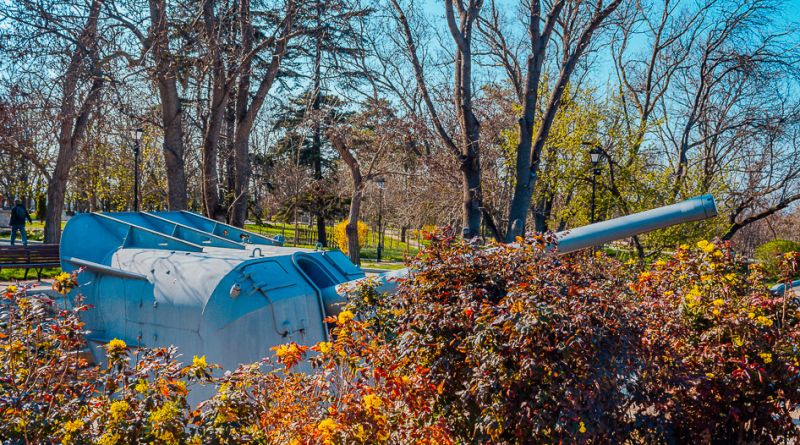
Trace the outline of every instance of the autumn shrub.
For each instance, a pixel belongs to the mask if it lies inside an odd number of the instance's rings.
[[[348,253],[348,243],[347,239],[346,228],[349,222],[348,220],[344,220],[335,225],[334,230],[334,238],[337,246],[346,254]],[[365,222],[359,220],[357,224],[359,245],[362,249],[366,245],[369,233],[369,229]]]
[[[82,425],[72,422],[74,412],[78,411],[90,401],[99,383],[98,376],[94,369],[86,368],[86,361],[80,352],[85,344],[83,326],[78,317],[78,313],[89,308],[79,302],[70,310],[59,309],[57,303],[48,298],[28,296],[24,287],[9,285],[2,293],[0,304],[0,441],[15,443],[44,443],[54,440],[68,442]],[[60,276],[60,285],[66,289],[74,285],[71,275]]]
[[[636,416],[640,434],[655,441],[734,443],[779,443],[800,438],[800,428],[792,421],[791,414],[800,404],[800,307],[797,297],[790,294],[772,295],[764,284],[764,272],[759,265],[749,265],[726,245],[701,241],[694,250],[682,245],[670,261],[656,263],[653,270],[642,272],[630,286],[646,308],[640,321],[645,329],[642,342],[648,352],[645,367],[640,374],[640,390],[636,395]],[[783,264],[786,274],[794,274],[797,269],[797,254],[786,254]]]
[[[398,314],[395,339],[389,342],[399,356],[412,357],[431,370],[431,379],[441,390],[436,406],[459,441],[474,443],[580,442],[676,443],[774,443],[800,437],[790,413],[800,405],[800,387],[798,383],[799,308],[797,299],[768,293],[760,266],[749,267],[728,248],[704,241],[695,247],[681,246],[670,261],[659,261],[643,272],[608,258],[601,253],[557,256],[547,252],[545,246],[555,240],[540,236],[529,237],[516,245],[476,246],[438,235],[412,265],[416,271],[392,301],[388,310]],[[795,259],[786,257],[790,269]]]
[[[427,370],[407,359],[397,359],[377,336],[371,320],[357,320],[348,309],[327,321],[334,324],[330,340],[310,347],[292,343],[274,348],[275,357],[212,377],[215,366],[203,356],[183,361],[175,348],[134,349],[118,338],[104,345],[108,365],[92,366],[83,359],[84,332],[77,314],[91,308],[78,304],[71,310],[62,310],[45,296],[28,296],[26,289],[10,286],[3,293],[2,320],[0,344],[0,443],[183,444],[187,443],[270,444],[397,443],[452,444],[448,431],[431,408],[437,388],[429,383]],[[192,408],[186,398],[195,385],[216,385],[213,397]],[[73,275],[61,274],[53,287],[65,294],[76,284]]]
[[[557,240],[548,235],[532,235],[511,245],[476,246],[441,232],[430,236],[430,246],[411,261],[412,272],[395,295],[378,294],[368,281],[351,288],[349,301],[337,317],[326,320],[332,327],[328,341],[308,346],[292,343],[273,347],[274,356],[223,373],[203,357],[182,358],[174,348],[136,349],[115,338],[104,346],[108,361],[103,367],[86,363],[83,325],[78,316],[89,309],[79,298],[69,306],[12,286],[4,291],[0,313],[0,440],[4,443],[210,443],[315,444],[388,443],[397,444],[512,443],[797,443],[800,433],[790,414],[800,406],[800,305],[793,295],[772,295],[766,288],[762,266],[749,265],[726,245],[707,242],[677,248],[672,259],[657,261],[645,269],[591,251],[560,256],[547,248]],[[197,385],[213,385],[213,396],[196,406],[190,406],[186,397]],[[797,271],[798,253],[783,256],[780,275],[786,279]],[[63,295],[76,285],[74,274],[60,274],[53,287]]]
[[[377,337],[372,320],[357,320],[351,310],[344,310],[337,317],[327,320],[336,324],[331,333],[331,341],[319,343],[310,348],[292,343],[274,348],[278,367],[273,367],[269,361],[243,366],[221,378],[217,395],[202,404],[202,442],[211,442],[216,437],[230,438],[234,443],[312,444],[364,444],[383,443],[406,444],[448,444],[452,442],[443,421],[431,411],[437,388],[429,382],[428,370],[409,358],[396,357]],[[311,370],[299,371],[296,366],[310,354]]]
[[[639,317],[641,309],[634,297],[625,291],[626,277],[613,262],[555,256],[546,249],[553,239],[535,235],[516,245],[496,245],[486,248],[467,244],[447,236],[434,236],[430,247],[411,264],[416,271],[393,299],[399,329],[393,345],[400,357],[412,358],[430,370],[432,380],[442,390],[436,402],[450,428],[466,443],[540,443],[545,442],[620,441],[626,437],[626,416],[633,402],[628,395],[636,384],[635,374],[641,366]]]

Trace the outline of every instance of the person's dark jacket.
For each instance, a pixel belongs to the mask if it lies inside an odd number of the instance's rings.
[[[11,215],[9,223],[10,226],[21,226],[25,225],[25,220],[32,222],[31,218],[27,210],[23,205],[17,205],[11,209]]]

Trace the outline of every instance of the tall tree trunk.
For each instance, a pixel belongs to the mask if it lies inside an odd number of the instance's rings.
[[[237,119],[234,139],[235,179],[234,200],[230,213],[230,224],[243,228],[246,217],[249,201],[248,190],[250,174],[249,139],[257,116],[276,78],[294,28],[294,18],[296,4],[294,0],[290,0],[286,6],[286,16],[282,24],[280,33],[277,37],[271,60],[251,100],[248,100],[250,92],[250,60],[245,64],[240,77],[237,93],[236,106]],[[241,0],[240,13],[242,28],[242,50],[245,54],[251,50],[254,32],[250,18],[249,0]]]
[[[363,195],[363,190],[366,182],[362,174],[360,165],[355,157],[340,135],[333,133],[329,133],[331,142],[349,169],[353,183],[353,190],[351,196],[351,203],[348,218],[348,222],[345,229],[347,238],[348,250],[348,255],[351,261],[356,265],[360,265],[360,246],[358,236],[358,223],[360,216],[360,208]]]
[[[163,151],[167,176],[168,202],[170,210],[184,210],[188,208],[184,155],[183,138],[182,106],[179,95],[177,83],[175,61],[169,50],[169,26],[166,9],[166,0],[150,0],[151,33],[153,37],[152,50],[155,61],[156,81],[158,87],[161,104],[162,122],[164,133]]]
[[[476,153],[463,161],[461,165],[462,181],[462,196],[463,200],[462,207],[462,235],[464,239],[469,239],[480,236],[481,218],[480,196],[481,190],[481,173],[478,154]]]
[[[59,124],[59,149],[54,170],[50,176],[47,191],[47,203],[44,233],[44,242],[50,244],[59,243],[61,234],[61,215],[64,209],[65,192],[70,173],[79,147],[83,143],[89,118],[99,98],[103,84],[103,77],[96,72],[89,73],[93,78],[90,88],[79,107],[76,104],[81,77],[86,74],[83,67],[88,58],[93,71],[97,71],[97,29],[102,0],[93,0],[85,26],[71,55],[69,64],[66,69],[63,87],[63,95],[58,116]]]
[[[348,249],[348,255],[352,263],[360,266],[360,241],[358,237],[358,225],[360,213],[360,209],[363,193],[363,180],[359,177],[358,182],[354,184],[354,188],[351,197],[351,202],[348,217],[348,222],[345,229],[346,233]]]
[[[218,22],[214,9],[216,1],[210,0],[203,3],[204,35],[208,49],[208,56],[211,60],[211,95],[209,109],[203,136],[202,170],[203,178],[203,200],[206,216],[219,221],[225,221],[225,212],[221,204],[219,185],[219,154],[220,136],[225,115],[228,106],[229,92],[227,87],[225,67],[218,41],[219,34],[217,30]]]
[[[314,119],[314,124],[312,140],[312,156],[314,172],[314,178],[317,183],[315,196],[314,211],[317,228],[317,238],[323,247],[327,246],[327,236],[325,228],[324,201],[322,195],[321,182],[323,178],[322,171],[322,146],[320,122],[321,118],[319,111],[321,107],[321,70],[323,37],[322,33],[319,29],[315,34],[315,57],[313,87],[314,99],[313,97],[312,107]],[[323,13],[322,8],[323,3],[318,1],[316,15],[318,28],[322,28],[322,23],[320,23],[320,19]]]
[[[452,0],[444,0],[448,28],[456,45],[454,92],[455,109],[462,131],[462,138],[458,146],[440,120],[427,86],[410,26],[402,8],[397,0],[390,0],[397,13],[396,17],[402,31],[418,88],[437,134],[445,146],[457,159],[462,176],[462,233],[465,239],[480,235],[481,212],[482,208],[480,158],[479,141],[480,125],[472,109],[471,78],[471,40],[472,26],[479,14],[483,2],[471,0],[465,9],[463,3]],[[454,3],[458,5],[458,17],[455,16]]]

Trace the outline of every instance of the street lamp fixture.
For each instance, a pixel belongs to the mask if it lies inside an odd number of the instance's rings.
[[[602,150],[599,148],[595,146],[589,153],[590,153],[591,161],[593,167],[596,167],[602,154]]]
[[[377,258],[377,262],[381,262],[382,257],[383,245],[383,229],[382,218],[383,196],[383,192],[386,186],[385,178],[380,177],[375,179],[375,183],[379,190],[379,202],[378,225],[378,229],[379,233],[378,235]]]
[[[598,165],[600,158],[603,152],[597,145],[595,145],[589,152],[593,170],[592,179],[592,187],[591,210],[590,223],[595,223],[596,196],[596,187],[597,177],[600,172]]]
[[[134,142],[134,211],[139,212],[139,167],[140,147],[140,143],[143,137],[144,130],[141,128],[138,128],[130,130],[130,135]]]

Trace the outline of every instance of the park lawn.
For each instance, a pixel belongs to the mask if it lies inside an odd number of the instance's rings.
[[[395,262],[391,263],[387,262],[379,262],[381,263],[370,261],[361,261],[361,268],[374,269],[381,269],[389,271],[392,270],[397,270],[402,269],[406,267],[404,263],[399,263]]]
[[[264,224],[246,224],[245,229],[252,232],[272,237],[276,235],[283,234],[287,239],[291,236],[293,236],[294,230],[292,225],[284,223],[269,222]]]
[[[3,268],[0,272],[0,281],[23,281],[24,279],[25,269],[21,269]],[[61,273],[61,268],[46,268],[42,270],[42,279],[51,278]],[[27,281],[36,280],[37,276],[37,269],[30,269],[28,275]]]
[[[250,224],[246,225],[245,229],[259,234],[272,237],[281,234],[286,238],[285,246],[289,247],[314,248],[314,245],[300,243],[296,245],[293,243],[294,227],[292,224],[276,222],[269,222],[265,224]],[[416,255],[418,249],[405,242],[401,242],[398,238],[386,234],[384,240],[384,248],[382,252],[382,260],[393,262],[400,262],[404,261],[407,255],[411,256]],[[377,246],[373,245],[369,245],[362,248],[361,253],[361,258],[367,260],[377,260]],[[306,231],[315,229],[303,227],[302,230]],[[329,228],[329,236],[332,230]],[[371,242],[372,237],[368,238]]]
[[[381,257],[382,261],[393,262],[404,262],[407,256],[413,256],[417,254],[417,249],[413,248],[410,250],[403,249],[399,247],[388,248],[388,246],[384,246]],[[377,260],[377,247],[373,246],[368,246],[361,249],[361,256],[362,260]],[[397,243],[407,245],[406,243],[400,243],[398,239]]]

